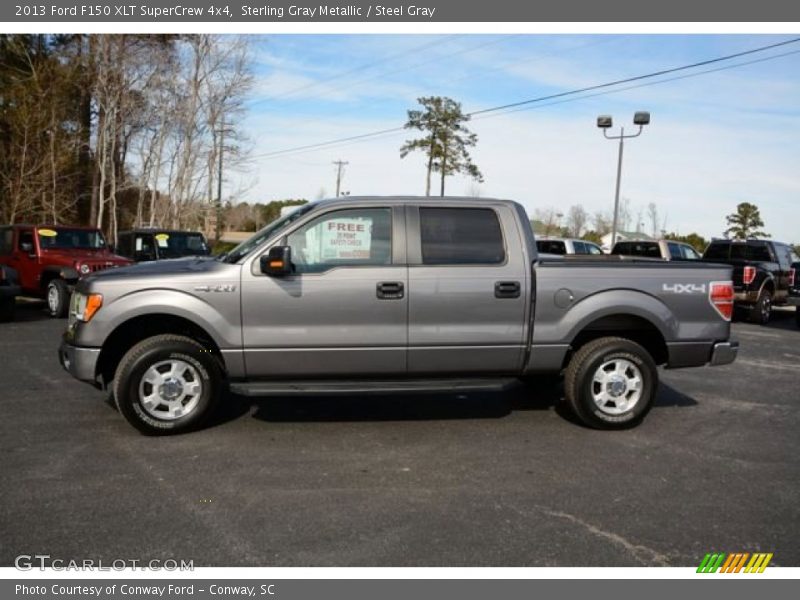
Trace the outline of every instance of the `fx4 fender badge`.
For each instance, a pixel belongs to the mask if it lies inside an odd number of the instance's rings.
[[[705,294],[707,289],[705,284],[695,284],[689,283],[683,284],[681,283],[669,284],[664,283],[661,289],[665,292],[679,294],[691,294],[696,293]]]
[[[221,284],[214,286],[197,286],[193,289],[198,292],[236,292],[236,285],[228,284]]]

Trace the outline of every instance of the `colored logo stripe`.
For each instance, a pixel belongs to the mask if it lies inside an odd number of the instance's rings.
[[[738,573],[743,571],[745,573],[763,573],[773,557],[773,553],[733,553],[729,554],[723,553],[707,553],[701,562],[696,572],[701,573],[714,573],[718,571],[721,573]]]

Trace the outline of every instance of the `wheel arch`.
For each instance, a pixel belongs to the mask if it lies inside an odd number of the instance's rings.
[[[111,332],[104,342],[97,362],[96,375],[102,378],[103,384],[107,386],[113,378],[120,360],[134,345],[148,338],[163,334],[171,334],[184,336],[196,341],[213,354],[218,361],[223,374],[227,373],[224,356],[214,337],[198,324],[184,317],[167,313],[150,313],[132,317],[119,325]]]

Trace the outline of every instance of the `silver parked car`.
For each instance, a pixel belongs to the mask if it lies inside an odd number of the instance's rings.
[[[562,255],[600,255],[604,254],[600,246],[592,242],[586,240],[571,238],[539,236],[536,241],[537,249],[539,253]]]
[[[617,242],[612,249],[610,254],[648,258],[660,258],[667,261],[684,260],[699,260],[703,257],[692,246],[686,243],[672,240],[663,239],[659,240],[629,240]]]

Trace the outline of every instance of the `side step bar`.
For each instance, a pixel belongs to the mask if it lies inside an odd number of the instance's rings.
[[[513,384],[518,380],[509,378],[499,379],[439,379],[417,380],[369,380],[353,381],[331,380],[281,381],[270,381],[239,383],[230,383],[230,391],[236,394],[249,397],[269,396],[310,395],[377,394],[391,394],[421,392],[431,392],[502,391]]]

